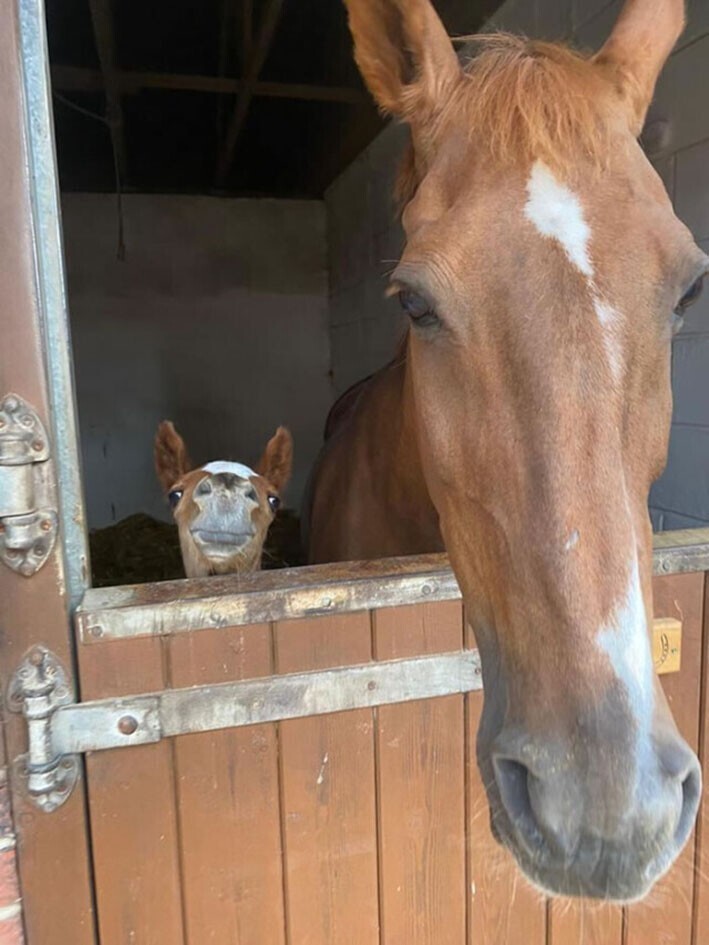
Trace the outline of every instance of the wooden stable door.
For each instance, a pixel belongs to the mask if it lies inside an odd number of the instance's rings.
[[[694,837],[669,877],[660,883],[649,904],[627,909],[547,902],[530,889],[490,835],[486,799],[475,761],[474,741],[482,704],[481,692],[472,692],[168,738],[152,744],[89,753],[86,772],[98,925],[101,945],[236,943],[248,945],[556,945],[699,945],[709,915],[706,889],[694,867],[703,854]],[[472,646],[447,568],[426,559],[346,569],[320,568],[257,576],[247,582],[195,582],[179,585],[88,592],[77,618],[79,668],[83,701],[268,677],[273,701],[288,711],[277,684],[295,674],[444,655]],[[693,747],[705,736],[706,692],[702,684],[704,573],[689,573],[656,579],[657,616],[682,619],[682,669],[662,677],[679,726]],[[381,596],[390,601],[397,595],[408,604],[359,608]],[[314,616],[283,618],[301,607]]]

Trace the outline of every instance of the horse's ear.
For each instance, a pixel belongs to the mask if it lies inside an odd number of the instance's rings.
[[[164,420],[158,427],[154,443],[154,455],[155,467],[158,479],[165,494],[186,473],[193,468],[183,439],[177,432],[172,422]]]
[[[287,484],[291,476],[293,457],[293,439],[291,434],[286,428],[281,426],[270,440],[257,467],[257,472],[271,483],[275,489],[281,492]]]
[[[453,46],[440,19],[429,0],[345,0],[355,47],[355,59],[372,94],[383,111],[404,119],[414,118],[417,110],[428,111],[445,98],[446,89],[459,77],[460,67]]]
[[[658,77],[684,27],[685,19],[684,0],[627,0],[622,10],[610,37],[596,56],[595,61],[604,68],[609,69],[628,107],[630,125],[636,136],[640,133],[652,98]]]

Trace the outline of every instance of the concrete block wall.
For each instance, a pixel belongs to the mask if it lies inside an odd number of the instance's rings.
[[[285,497],[288,504],[298,508],[305,481],[322,442],[322,431],[330,400],[325,209],[321,201],[221,200],[206,197],[133,195],[124,196],[127,255],[124,262],[116,260],[115,197],[100,194],[64,194],[63,219],[79,413],[89,526],[101,528],[140,510],[160,518],[170,518],[153,470],[152,443],[158,421],[171,418],[184,436],[195,463],[232,458],[255,466],[267,441],[280,423],[289,426],[295,439],[294,476]]]
[[[391,357],[404,326],[396,301],[383,299],[387,273],[394,266],[403,245],[403,237],[390,194],[407,131],[392,123],[327,190],[326,201],[329,241],[331,361],[335,394],[383,365]],[[675,204],[678,215],[686,222],[705,251],[709,253],[709,111],[704,101],[709,82],[709,0],[688,0],[688,25],[662,75],[649,119],[664,119],[670,122],[669,144],[652,158]],[[675,402],[669,457],[665,473],[652,490],[650,508],[656,530],[709,525],[709,287],[690,314],[673,347],[673,386]],[[598,49],[607,37],[623,4],[620,0],[507,0],[486,26],[490,29],[504,29],[550,40],[569,40],[581,48]]]

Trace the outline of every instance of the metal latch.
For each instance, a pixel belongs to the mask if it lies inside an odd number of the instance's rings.
[[[482,688],[480,661],[476,649],[400,660],[383,661],[323,670],[177,689],[78,703],[74,702],[63,670],[55,655],[40,645],[29,651],[10,682],[8,705],[12,711],[23,713],[28,723],[28,752],[15,761],[19,775],[25,779],[29,795],[42,810],[52,812],[68,799],[80,772],[79,756],[85,752],[157,743],[165,738],[207,732],[471,692]]]
[[[17,573],[28,577],[36,573],[46,562],[55,543],[57,532],[57,512],[51,505],[51,465],[49,441],[46,431],[36,411],[16,394],[7,394],[0,405],[0,559]]]

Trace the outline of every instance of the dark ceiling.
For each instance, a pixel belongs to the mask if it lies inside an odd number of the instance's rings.
[[[355,69],[343,0],[46,0],[61,189],[69,191],[114,191],[117,171],[124,191],[301,197],[320,197],[327,186],[381,128],[381,121]],[[500,4],[499,0],[436,0],[436,5],[451,35],[474,32]]]

